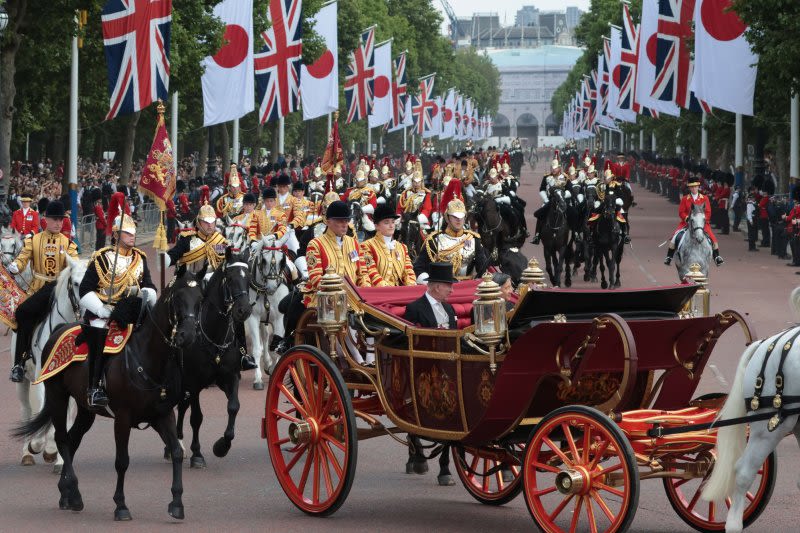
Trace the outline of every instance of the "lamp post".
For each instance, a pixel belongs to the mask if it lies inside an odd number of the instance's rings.
[[[9,17],[6,9],[4,5],[0,5],[0,38],[3,35],[8,25]],[[5,171],[0,167],[0,200],[4,201],[7,193],[7,187],[8,177],[1,174]],[[2,109],[2,86],[0,83],[0,109]],[[5,163],[10,167],[10,161],[6,161]]]

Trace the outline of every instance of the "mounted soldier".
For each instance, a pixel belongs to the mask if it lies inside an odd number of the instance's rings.
[[[547,217],[550,207],[550,189],[554,187],[563,189],[566,184],[566,179],[562,172],[562,169],[558,151],[556,151],[554,158],[551,162],[551,173],[542,177],[540,185],[539,194],[544,204],[533,214],[537,218],[534,236],[532,240],[532,244],[539,244],[540,240],[540,234],[543,222]]]
[[[594,201],[593,206],[588,221],[591,227],[599,217],[602,211],[604,202],[611,202],[615,207],[615,215],[620,227],[622,234],[624,243],[627,244],[631,242],[629,234],[629,226],[626,219],[623,207],[625,191],[623,189],[624,185],[615,179],[610,161],[606,161],[606,168],[604,172],[604,182],[599,186],[598,199]]]
[[[112,230],[113,245],[95,252],[79,288],[81,306],[84,310],[83,336],[88,348],[88,374],[87,403],[90,408],[104,408],[109,404],[104,385],[103,372],[106,358],[103,353],[108,332],[108,321],[119,313],[134,321],[139,309],[146,302],[152,305],[156,300],[156,290],[151,278],[146,255],[135,245],[136,225],[132,218],[112,202],[110,209],[109,218],[114,215],[113,208],[119,209],[120,214],[113,219]]]
[[[43,219],[45,226],[44,231],[31,235],[24,240],[23,248],[17,257],[8,267],[9,273],[16,275],[23,271],[29,264],[33,273],[33,278],[29,286],[27,299],[20,304],[15,313],[15,319],[17,323],[17,336],[13,364],[10,377],[11,381],[18,383],[22,382],[24,375],[24,362],[31,354],[32,335],[37,325],[46,317],[50,307],[50,301],[59,273],[67,266],[66,255],[78,260],[77,246],[61,232],[65,212],[63,204],[58,200],[48,203]]]
[[[435,231],[428,236],[423,245],[421,252],[415,261],[414,268],[418,280],[423,283],[428,277],[430,263],[445,262],[452,264],[454,276],[458,279],[471,279],[477,276],[482,276],[488,266],[489,262],[481,243],[480,235],[472,231],[464,229],[466,210],[464,203],[460,200],[453,200],[448,203],[445,214],[446,226],[445,231]]]
[[[371,216],[377,206],[377,197],[373,188],[368,185],[367,178],[364,168],[360,168],[355,175],[355,185],[349,189],[341,196],[341,200],[346,202],[352,211],[355,203],[354,215],[360,215],[357,220],[352,221],[358,229],[360,234],[365,232],[372,233],[375,229]]]
[[[398,187],[401,192],[407,190],[411,188],[414,174],[414,165],[413,161],[414,157],[410,154],[406,160],[404,168],[404,172],[398,176]]]
[[[277,192],[272,187],[267,187],[262,192],[262,208],[254,211],[248,227],[249,228],[248,235],[250,241],[255,241],[260,239],[265,236],[273,235],[277,240],[283,237],[287,230],[286,226],[288,221],[286,212],[277,205],[278,199]]]
[[[305,228],[316,218],[317,206],[313,201],[305,197],[305,187],[302,182],[297,181],[292,185],[292,193],[293,199],[292,204],[292,208],[287,218],[289,225],[294,228]]]
[[[423,178],[421,172],[415,171],[412,179],[410,188],[404,191],[399,197],[396,210],[396,214],[401,215],[405,221],[409,219],[414,215],[422,230],[427,231],[430,227],[431,223],[432,207],[430,191],[423,186]]]
[[[237,169],[236,164],[231,164],[228,182],[228,192],[222,195],[216,202],[216,213],[221,218],[227,216],[233,218],[241,213],[243,205],[243,194],[241,188],[241,183]]]
[[[708,197],[699,192],[700,182],[699,178],[691,178],[688,183],[689,193],[682,198],[679,207],[679,214],[680,222],[671,239],[665,260],[665,265],[670,265],[676,250],[679,240],[684,237],[685,230],[688,226],[688,219],[693,209],[703,209],[705,216],[705,222],[704,231],[709,240],[712,242],[712,256],[717,266],[724,264],[724,259],[720,256],[718,243],[717,239],[710,226],[711,204]]]

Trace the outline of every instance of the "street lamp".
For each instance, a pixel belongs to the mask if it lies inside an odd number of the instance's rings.
[[[4,32],[8,25],[8,21],[9,19],[8,14],[4,6],[0,4],[0,36]]]
[[[8,25],[8,21],[9,19],[8,14],[4,5],[0,5],[0,37],[1,37]],[[6,186],[8,177],[1,175],[4,171],[0,167],[0,201],[4,202],[7,193]],[[0,110],[2,107],[2,98],[0,98]],[[10,161],[6,162],[10,168]]]

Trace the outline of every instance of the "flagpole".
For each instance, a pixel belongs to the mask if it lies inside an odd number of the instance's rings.
[[[742,114],[737,113],[735,117],[735,167],[737,168],[743,166],[743,129]]]
[[[798,157],[798,148],[800,124],[797,123],[800,118],[800,96],[796,93],[792,96],[791,103],[791,110],[790,115],[791,119],[790,130],[790,170],[789,177],[797,179],[800,175],[800,160]]]
[[[369,156],[371,155],[372,147],[371,149],[372,143],[372,136],[371,129],[369,125],[369,121],[367,119],[367,144],[366,155]]]
[[[415,153],[415,136],[413,132],[411,134],[411,152],[414,153]]]
[[[377,155],[382,155],[383,153],[383,134],[381,133],[379,137],[379,154]]]
[[[239,138],[240,128],[240,119],[236,118],[233,122],[232,149],[233,155],[232,160],[234,164],[238,166],[239,162],[240,142]]]
[[[701,145],[700,156],[701,160],[706,161],[708,160],[708,138],[707,131],[706,127],[707,115],[704,110],[702,114],[701,129]]]
[[[285,118],[280,116],[278,127],[278,149],[279,155],[285,155]]]
[[[651,152],[655,153],[657,149],[657,145],[656,136],[655,132],[651,132]]]
[[[406,152],[407,152],[407,128],[405,125],[403,128],[403,151]]]
[[[329,112],[327,115],[327,136],[330,137],[332,128],[332,114]]]
[[[644,130],[640,128],[639,135],[639,150],[640,152],[644,151],[644,144],[645,146],[644,139]]]
[[[72,39],[72,51],[70,92],[69,99],[70,106],[69,127],[69,160],[68,174],[72,228],[75,232],[75,240],[80,252],[81,243],[78,241],[77,234],[78,211],[77,190],[78,136],[78,104],[79,48],[78,36],[76,32]],[[76,25],[80,25],[81,21],[79,20],[80,14],[76,12],[75,21]]]
[[[171,141],[173,153],[173,166],[176,178],[178,177],[178,115],[179,95],[177,91],[172,94],[171,115]]]

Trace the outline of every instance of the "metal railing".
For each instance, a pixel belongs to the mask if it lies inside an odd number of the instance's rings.
[[[157,206],[153,203],[147,203],[139,205],[135,212],[135,216],[138,220],[137,225],[137,233],[141,234],[155,232],[160,220],[160,212]],[[85,215],[79,219],[76,235],[81,245],[81,251],[85,252],[93,250],[95,245],[96,237],[95,214]]]

